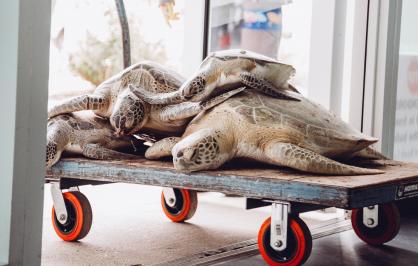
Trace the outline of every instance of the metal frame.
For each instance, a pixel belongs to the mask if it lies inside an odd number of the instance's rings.
[[[67,222],[68,218],[68,214],[65,203],[63,195],[58,182],[53,182],[51,185],[51,194],[54,208],[57,220],[60,222],[58,223],[64,224]]]
[[[385,155],[392,157],[393,151],[394,134],[397,88],[397,78],[399,53],[400,27],[402,11],[402,0],[395,1],[385,0],[370,0],[368,28],[368,39],[365,84],[365,106],[363,124],[364,131],[369,134],[373,135],[381,140],[377,145]]]
[[[379,221],[378,220],[379,209],[378,205],[371,205],[373,206],[364,207],[363,210],[363,223],[366,227],[370,228],[374,228],[378,226]]]
[[[280,202],[276,201],[272,203],[271,225],[270,230],[270,245],[274,250],[278,251],[282,251],[286,249],[287,245],[288,218],[289,212],[290,214],[291,208],[290,203],[284,202]]]
[[[211,5],[210,0],[203,0],[205,1],[204,20],[204,30],[203,37],[202,60],[203,60],[207,57],[209,48],[209,46],[210,22],[210,11]]]
[[[165,187],[163,189],[164,199],[166,204],[170,207],[174,207],[176,204],[176,196],[173,188]]]

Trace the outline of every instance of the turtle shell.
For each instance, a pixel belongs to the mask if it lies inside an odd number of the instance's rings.
[[[239,58],[244,58],[253,60],[261,62],[277,64],[283,64],[278,61],[274,59],[254,52],[246,50],[240,49],[232,49],[228,50],[224,50],[211,53],[208,58],[213,57],[223,60],[227,60]]]
[[[264,127],[268,130],[280,130],[284,129],[301,137],[300,141],[301,145],[324,155],[337,156],[343,156],[360,150],[377,141],[377,139],[366,135],[353,128],[338,117],[319,105],[302,96],[300,97],[301,101],[291,101],[273,98],[247,89],[246,91],[232,98],[220,105],[237,115],[235,121],[244,121],[248,123],[257,125],[257,127]]]

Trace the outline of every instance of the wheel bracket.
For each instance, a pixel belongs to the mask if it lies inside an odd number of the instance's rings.
[[[175,207],[176,203],[176,196],[173,188],[168,187],[164,187],[163,189],[164,199],[167,205],[172,208]]]
[[[55,183],[51,183],[51,193],[56,217],[59,223],[64,224],[67,222],[68,217],[68,213],[65,204],[64,198],[58,182],[53,182]]]
[[[364,207],[363,210],[363,223],[366,227],[370,228],[374,228],[378,226],[378,215],[379,209],[378,205],[374,205],[372,206]]]
[[[286,249],[287,245],[287,241],[288,219],[288,215],[290,211],[290,203],[284,202],[273,202],[272,205],[271,223],[270,240],[270,245],[274,250],[278,251],[282,251]]]

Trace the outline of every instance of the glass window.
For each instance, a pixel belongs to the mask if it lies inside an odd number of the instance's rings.
[[[209,52],[225,49],[239,48],[254,51],[279,60],[279,61],[293,65],[297,70],[292,82],[302,93],[307,93],[308,80],[311,28],[311,21],[312,5],[311,1],[295,0],[270,0],[264,1],[242,0],[231,0],[227,1],[213,0],[210,7]]]
[[[76,95],[90,91],[106,79],[123,69],[123,60],[121,30],[116,7],[114,0],[53,0],[52,5],[49,91],[51,103],[64,97]],[[146,1],[124,0],[129,25],[131,53],[131,62],[135,63],[144,60],[151,60],[159,62],[177,71],[182,72],[182,60],[184,36],[184,14],[185,0],[150,0]]]
[[[400,38],[398,80],[397,92],[396,115],[395,129],[394,150],[394,159],[398,160],[418,162],[418,35],[416,32],[416,26],[418,22],[418,1],[412,0],[403,0],[401,24],[401,33]]]

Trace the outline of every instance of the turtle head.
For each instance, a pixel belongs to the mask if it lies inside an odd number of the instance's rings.
[[[191,101],[195,102],[204,100],[209,96],[216,87],[217,83],[216,77],[212,78],[212,77],[208,75],[203,73],[199,73],[188,80],[181,86],[179,90],[180,90],[182,98],[187,101]]]
[[[220,133],[215,130],[209,129],[202,129],[188,136],[175,145],[172,150],[173,160],[174,165],[177,171],[189,172],[201,170],[216,169],[229,159],[232,153],[228,148],[231,145],[228,145],[227,141]]]
[[[142,128],[146,122],[149,114],[148,107],[144,101],[143,101],[128,89],[127,89],[119,95],[116,101],[115,106],[112,113],[110,117],[110,122],[112,126],[115,130],[115,134],[119,136],[132,134],[136,132]]]

